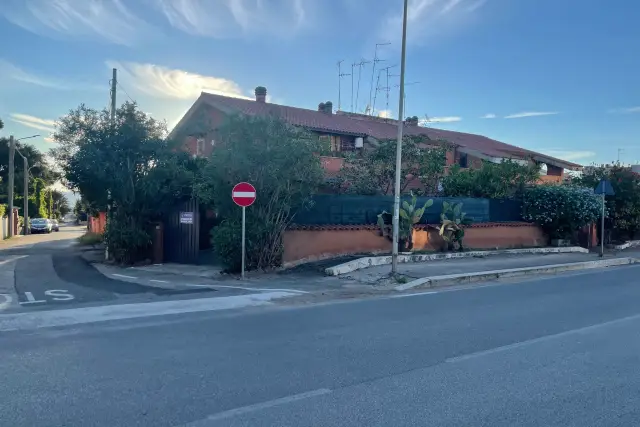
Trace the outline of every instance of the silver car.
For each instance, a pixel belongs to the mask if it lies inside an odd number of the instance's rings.
[[[51,233],[53,228],[52,222],[48,219],[42,218],[37,218],[30,220],[30,230],[31,234],[44,233]]]

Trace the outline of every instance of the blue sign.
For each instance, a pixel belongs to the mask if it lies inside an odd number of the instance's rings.
[[[603,194],[611,196],[615,195],[615,192],[610,181],[606,180],[601,180],[600,182],[594,191],[595,194]]]

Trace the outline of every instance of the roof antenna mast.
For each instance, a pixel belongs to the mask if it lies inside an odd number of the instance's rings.
[[[356,94],[356,100],[355,105],[356,113],[358,109],[359,91],[360,83],[362,71],[363,66],[369,63],[371,63],[371,61],[365,60],[363,59],[358,63],[356,65],[358,68],[358,76]]]
[[[378,58],[377,54],[379,46],[383,46],[390,45],[390,42],[386,42],[384,43],[376,43],[375,47],[373,63],[371,78],[370,89],[369,101],[368,106],[371,116],[376,108],[372,106],[372,99],[374,88],[374,78],[377,64],[386,60]],[[375,88],[377,94],[378,86],[377,82]],[[379,73],[378,75],[378,82],[379,80]]]
[[[338,111],[341,111],[341,85],[342,77],[346,76],[350,76],[351,74],[341,72],[341,65],[344,61],[345,60],[341,60],[337,62],[338,70]]]

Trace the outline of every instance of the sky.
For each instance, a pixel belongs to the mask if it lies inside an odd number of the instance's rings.
[[[403,1],[394,0],[0,0],[0,116],[6,124],[0,135],[21,137],[41,134],[30,141],[43,151],[54,146],[49,137],[57,119],[82,103],[95,108],[107,108],[112,68],[118,68],[118,103],[134,99],[143,110],[173,127],[202,91],[252,98],[255,86],[266,86],[269,102],[315,109],[320,102],[329,101],[346,111],[362,111],[375,100],[375,114],[397,117],[398,104]],[[498,140],[586,165],[620,160],[626,163],[640,163],[640,85],[637,78],[640,67],[640,2],[591,0],[409,0],[406,61],[406,116],[416,115],[431,127],[481,134]],[[378,71],[391,65],[388,85],[385,71]],[[376,72],[371,64],[377,52]]]

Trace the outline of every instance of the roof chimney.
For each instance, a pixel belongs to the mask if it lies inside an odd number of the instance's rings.
[[[266,103],[266,98],[267,90],[264,86],[259,86],[255,88],[255,92],[256,102]]]
[[[319,103],[318,106],[318,111],[320,112],[324,112],[325,110],[325,103]]]
[[[408,126],[417,126],[419,123],[419,119],[417,116],[413,116],[411,117],[407,117],[405,120],[405,124]]]
[[[333,108],[332,110],[333,105],[331,101],[328,101],[324,103],[324,112],[329,115],[332,115],[333,111]]]

